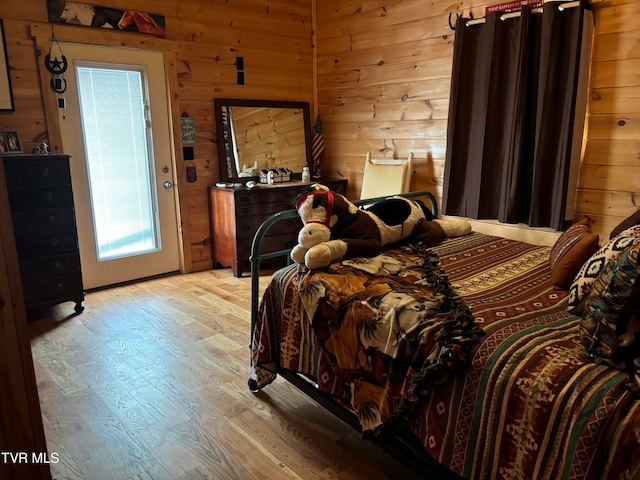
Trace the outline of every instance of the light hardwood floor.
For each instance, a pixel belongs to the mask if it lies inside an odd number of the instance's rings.
[[[49,453],[55,453],[59,461],[51,465],[54,479],[253,479],[353,479],[418,478],[374,445],[361,441],[359,434],[280,379],[257,394],[248,392],[250,278],[234,278],[228,268],[174,276],[88,293],[83,314],[73,317],[73,304],[63,304],[48,311],[43,317],[30,323],[35,368]]]

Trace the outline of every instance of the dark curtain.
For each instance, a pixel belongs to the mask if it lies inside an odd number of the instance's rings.
[[[479,219],[495,219],[507,223],[525,223],[532,226],[563,228],[572,143],[585,5],[560,11],[555,3],[546,3],[542,14],[535,14],[525,5],[520,17],[501,21],[499,13],[489,13],[484,24],[466,26],[466,18],[459,18],[456,26],[443,198],[443,213]]]

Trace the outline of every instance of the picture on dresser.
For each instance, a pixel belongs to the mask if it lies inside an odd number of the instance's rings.
[[[19,138],[18,132],[16,131],[7,130],[0,132],[0,153],[9,154],[18,154],[23,153],[22,145]]]

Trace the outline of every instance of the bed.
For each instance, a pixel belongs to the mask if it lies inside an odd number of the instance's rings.
[[[279,374],[363,433],[363,438],[377,442],[393,454],[411,460],[413,468],[445,478],[495,479],[500,478],[575,479],[640,478],[640,402],[632,386],[632,375],[592,358],[585,348],[580,317],[567,312],[568,292],[551,284],[550,248],[475,232],[428,247],[409,241],[388,246],[379,257],[347,259],[321,270],[309,271],[295,263],[274,272],[259,302],[258,282],[260,261],[285,252],[260,253],[260,238],[274,223],[297,214],[294,210],[275,215],[258,230],[252,250],[252,328],[250,390],[266,388]],[[428,192],[414,192],[408,195],[428,198],[437,217],[435,198]]]

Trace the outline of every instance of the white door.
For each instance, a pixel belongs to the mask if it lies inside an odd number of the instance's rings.
[[[65,108],[58,108],[64,153],[71,155],[71,169],[84,287],[90,289],[179,270],[178,224],[173,178],[171,128],[162,52],[64,42],[60,45],[69,65],[64,77],[67,83],[67,91],[59,96],[66,101]]]

